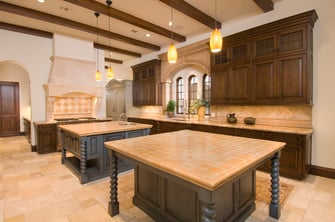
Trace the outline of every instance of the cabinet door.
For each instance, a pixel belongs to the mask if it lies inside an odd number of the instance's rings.
[[[133,105],[136,106],[142,105],[143,101],[143,83],[140,81],[134,81],[133,84]]]
[[[298,27],[293,28],[277,33],[273,33],[266,36],[259,37],[254,40],[254,58],[260,58],[265,57],[278,56],[290,53],[297,53],[305,52],[307,47],[306,36],[306,26]]]
[[[236,66],[232,66],[225,68],[223,68],[215,72],[213,76],[212,87],[212,104],[241,104],[249,102],[250,96],[249,89],[249,85],[250,85],[249,81],[251,81],[249,67],[248,63],[245,65]]]
[[[305,52],[307,47],[306,36],[306,27],[304,27],[306,26],[289,29],[279,33],[278,36],[277,50],[279,55],[290,53],[301,52]]]
[[[56,124],[44,124],[46,125],[41,125],[37,126],[37,152],[41,154],[45,153],[54,152],[56,151],[57,147],[57,134],[56,136],[57,131]]]
[[[228,85],[227,82],[227,80],[229,72],[228,68],[223,68],[223,69],[216,71],[212,74],[212,84],[211,91],[212,99],[211,97],[212,103],[213,104],[222,104],[226,101],[228,89],[226,86]]]
[[[260,104],[269,103],[275,103],[278,97],[278,91],[276,71],[276,64],[275,60],[266,60],[268,61],[255,62],[253,65],[253,79],[251,89],[252,87],[252,101],[255,103],[262,103]]]
[[[311,99],[307,97],[309,88],[309,84],[307,83],[306,62],[306,55],[300,55],[296,56],[287,57],[278,60],[278,77],[279,93],[279,97],[280,97],[278,102],[287,104],[290,103],[310,103]]]
[[[276,47],[276,38],[275,34],[270,34],[272,35],[264,36],[257,38],[254,42],[254,51],[253,49],[254,54],[254,58],[270,57],[276,55],[277,52]]]
[[[250,76],[249,65],[240,65],[242,66],[237,66],[231,67],[226,87],[228,88],[227,96],[229,99],[229,103],[244,103],[248,102],[250,97],[249,90],[249,85],[250,85],[249,81],[251,80]]]
[[[249,62],[250,60],[250,54],[249,43],[247,42],[243,42],[245,43],[234,44],[230,49],[230,56],[231,60],[228,62],[233,63],[242,63]]]

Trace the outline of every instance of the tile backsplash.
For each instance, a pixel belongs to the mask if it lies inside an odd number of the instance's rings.
[[[285,126],[300,127],[312,127],[312,106],[211,106],[211,114],[215,113],[215,117],[210,117],[214,119],[225,121],[228,113],[235,113],[239,123],[240,121],[242,124],[245,117],[256,117],[256,124],[269,125]]]

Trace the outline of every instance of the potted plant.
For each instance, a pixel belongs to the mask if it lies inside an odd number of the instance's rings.
[[[203,99],[198,99],[192,102],[190,106],[190,111],[197,114],[198,116],[198,120],[203,120],[205,115],[205,107],[207,107],[209,106],[209,102],[206,100],[202,98]]]
[[[175,117],[174,116],[174,114],[176,106],[176,102],[173,100],[169,100],[167,104],[166,109],[164,110],[167,114],[169,118]]]

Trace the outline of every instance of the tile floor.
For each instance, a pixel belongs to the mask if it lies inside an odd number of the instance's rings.
[[[153,220],[132,204],[131,199],[133,192],[133,175],[131,171],[122,174],[119,178],[119,189],[120,215],[111,218],[107,212],[109,197],[109,179],[105,178],[82,186],[76,177],[64,166],[60,162],[60,153],[56,153],[40,155],[36,153],[30,152],[30,147],[24,137],[0,138],[0,222],[93,222],[113,221],[120,222],[124,221],[131,222],[148,222]],[[281,177],[281,181],[295,185],[283,207],[281,217],[279,221],[292,222],[326,222],[335,221],[335,180],[310,175],[303,181],[297,181]],[[248,218],[246,222],[277,221],[268,217],[268,205],[262,202],[256,201],[256,211]],[[258,172],[260,176],[268,177],[266,173]]]

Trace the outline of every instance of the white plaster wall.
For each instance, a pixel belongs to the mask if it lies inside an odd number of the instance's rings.
[[[45,120],[45,94],[42,85],[47,82],[51,63],[49,59],[52,54],[52,39],[43,38],[35,36],[13,32],[0,29],[0,34],[1,38],[0,45],[0,61],[14,61],[22,66],[22,68],[26,70],[29,76],[30,81],[31,107],[31,121],[41,121]],[[35,145],[35,140],[34,131],[32,131],[32,145]]]
[[[53,51],[53,55],[56,56],[75,59],[82,60],[92,61],[96,61],[94,56],[93,53],[94,53],[93,46],[93,42],[74,38],[58,34],[54,34],[53,37],[54,40],[53,45],[54,50]],[[100,58],[103,58],[103,55],[98,54]],[[96,50],[95,53],[96,55]]]

